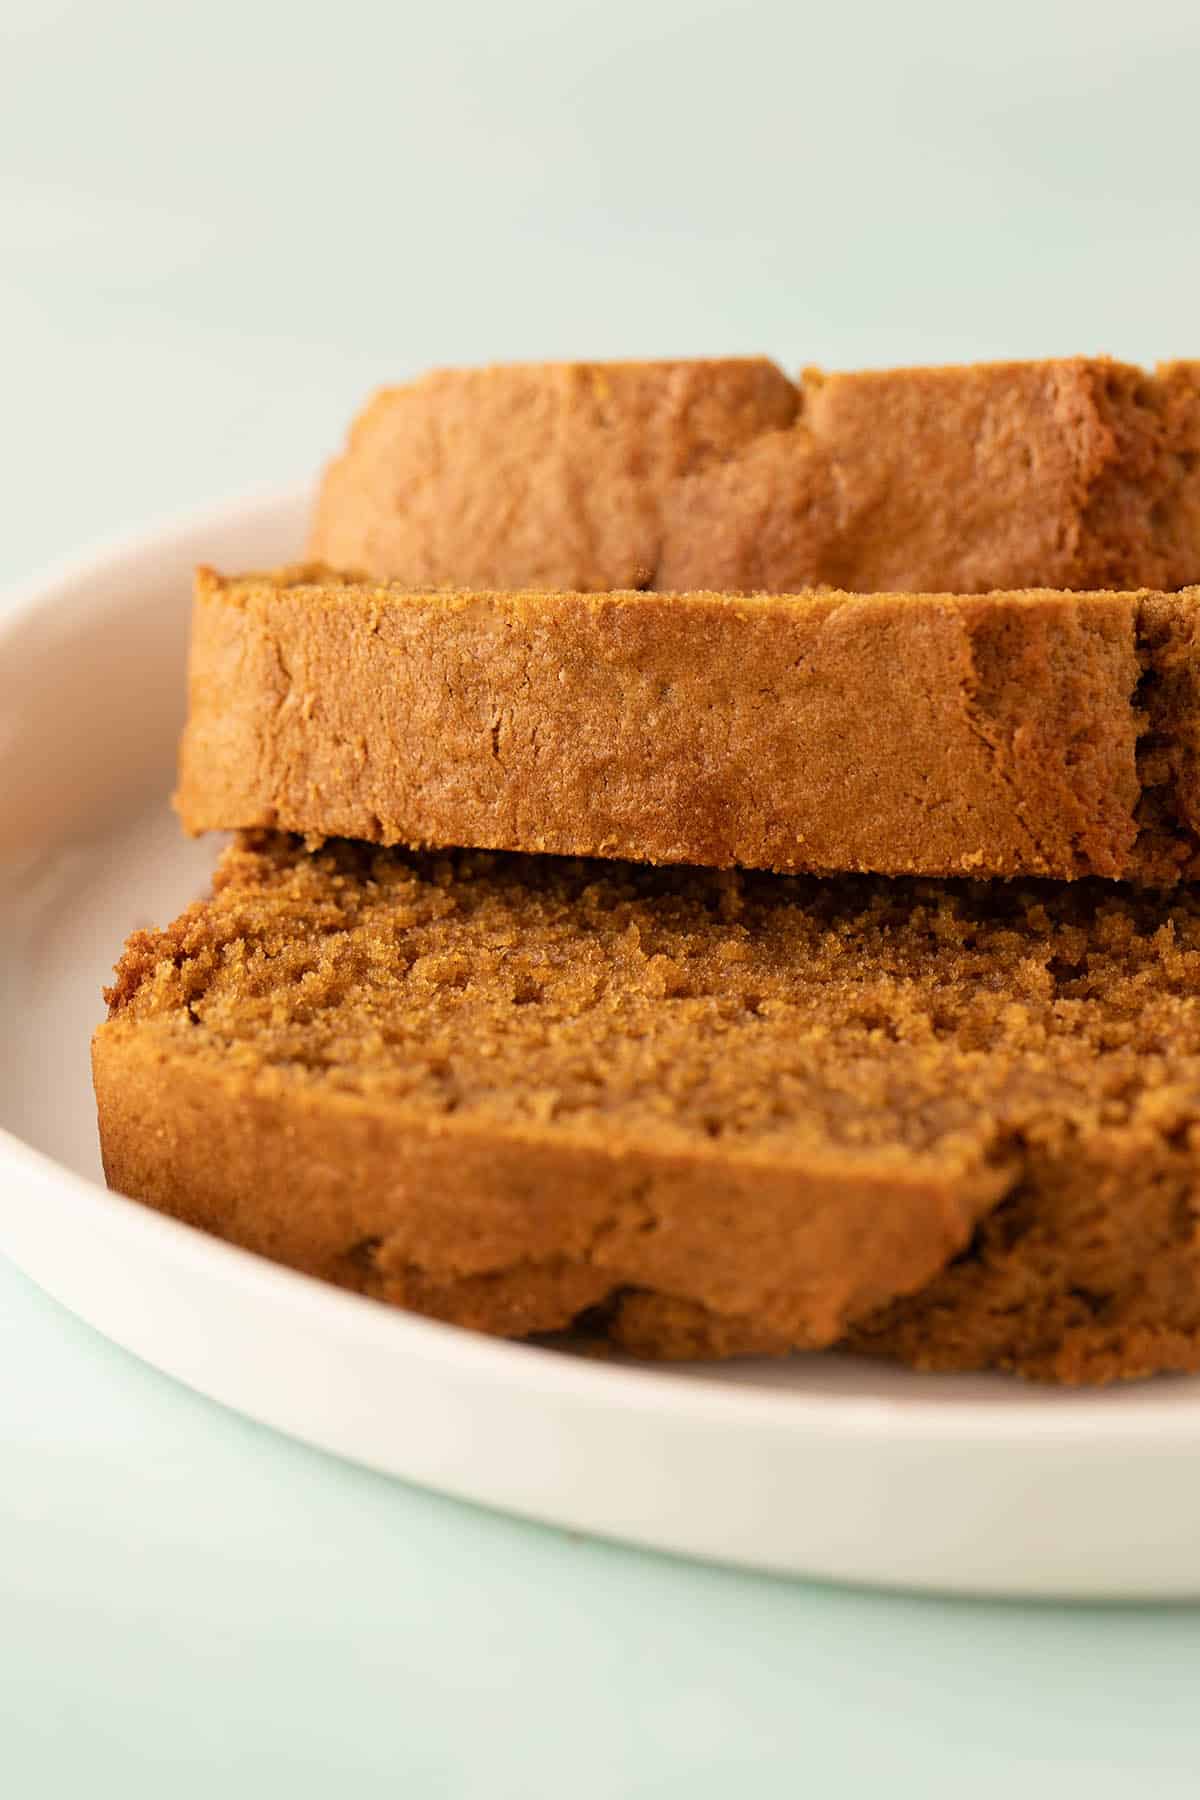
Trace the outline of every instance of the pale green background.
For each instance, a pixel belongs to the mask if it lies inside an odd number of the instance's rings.
[[[1190,1],[802,6],[673,0],[323,5],[0,2],[1,578],[14,580],[97,533],[314,468],[369,385],[437,361],[765,349],[793,367],[1106,349],[1140,358],[1200,351],[1197,106],[1200,9]],[[866,1795],[1195,1795],[1200,1788],[1200,1611],[1025,1608],[900,1599],[742,1577],[574,1540],[435,1500],[289,1445],[187,1394],[110,1348],[0,1265],[0,1792],[17,1796],[364,1795],[534,1797]]]

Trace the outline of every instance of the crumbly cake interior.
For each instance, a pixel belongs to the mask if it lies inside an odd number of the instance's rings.
[[[851,1346],[931,1368],[1004,1367],[1061,1381],[1097,1381],[1200,1366],[1200,1267],[1195,1176],[1200,1145],[1200,897],[1184,886],[1162,896],[1100,882],[1012,884],[756,875],[483,853],[421,854],[332,840],[309,853],[300,838],[247,833],[225,854],[213,894],[164,931],[132,936],[107,997],[145,1072],[202,1059],[240,1114],[259,1092],[298,1096],[297,1114],[347,1093],[367,1102],[385,1145],[410,1122],[450,1117],[480,1127],[477,1144],[555,1142],[618,1152],[650,1146],[764,1171],[794,1168],[800,1185],[837,1167],[879,1195],[871,1236],[887,1242],[890,1200],[923,1179],[972,1201],[976,1235],[933,1280],[851,1324]],[[615,1279],[593,1261],[595,1238],[504,1266],[453,1249],[460,1204],[450,1192],[437,1205],[444,1275],[348,1246],[332,1277],[468,1325],[519,1336],[583,1314],[617,1344],[653,1358],[780,1352],[799,1340],[755,1311],[712,1306],[637,1273],[640,1251]],[[134,1122],[137,1193],[189,1191],[171,1123],[168,1077],[162,1141]],[[290,1209],[285,1138],[268,1154],[284,1158],[240,1204],[266,1209],[244,1240],[269,1250]],[[727,1251],[737,1291],[762,1291],[770,1276],[742,1229]],[[244,1152],[227,1149],[240,1190]]]
[[[221,867],[214,902],[193,910],[167,931],[132,938],[109,996],[115,1010],[133,1008],[235,1066],[269,1066],[292,1079],[494,1120],[689,1134],[742,1144],[801,1140],[895,1156],[978,1139],[1012,1140],[1035,1123],[1067,1134],[1166,1118],[1200,1073],[1200,905],[1185,893],[1165,901],[1093,884],[1001,886],[844,878],[835,882],[467,853],[434,857],[335,842],[309,857],[295,839],[249,836]]]

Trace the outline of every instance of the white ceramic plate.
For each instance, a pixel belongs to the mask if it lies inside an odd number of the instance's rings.
[[[101,1011],[99,989],[128,930],[166,919],[204,888],[218,845],[182,840],[167,806],[179,722],[191,567],[201,559],[231,568],[272,565],[295,555],[303,539],[304,492],[247,501],[94,553],[50,575],[0,615],[0,1247],[56,1298],[110,1337],[201,1392],[307,1441],[421,1484],[556,1524],[729,1562],[863,1582],[1021,1595],[1178,1596],[1200,1594],[1200,1381],[1173,1379],[1091,1395],[1036,1390],[999,1378],[933,1378],[835,1356],[661,1371],[504,1344],[402,1314],[280,1269],[107,1193],[99,1181],[87,1038]]]

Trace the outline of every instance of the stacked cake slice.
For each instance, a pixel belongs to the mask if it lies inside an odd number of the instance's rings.
[[[1200,364],[1141,371],[1082,361],[787,380],[767,362],[568,366],[440,375],[375,398],[325,479],[305,568],[232,580],[200,571],[178,804],[188,829],[240,829],[207,902],[128,943],[93,1050],[106,1174],[125,1192],[295,1267],[435,1316],[516,1337],[583,1327],[651,1357],[773,1353],[843,1342],[931,1367],[999,1366],[1073,1382],[1200,1366],[1200,905],[1191,890],[1200,840],[1200,492]]]

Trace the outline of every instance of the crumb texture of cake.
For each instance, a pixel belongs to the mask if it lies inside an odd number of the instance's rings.
[[[130,938],[94,1048],[105,1174],[116,1188],[294,1266],[457,1322],[517,1335],[556,1330],[634,1286],[679,1295],[721,1316],[754,1316],[776,1344],[829,1344],[855,1318],[937,1274],[1012,1179],[992,1122],[972,1120],[970,1096],[926,1091],[921,1056],[848,1061],[838,1040],[848,1030],[861,1055],[884,1030],[891,983],[885,961],[853,977],[849,1012],[826,1005],[847,967],[840,914],[813,889],[798,908],[736,876],[470,853],[425,857],[337,843],[309,855],[297,840],[253,838],[225,855],[213,895],[167,930]]]
[[[285,835],[250,834],[225,854],[212,895],[167,929],[130,938],[92,1049],[106,1174],[121,1191],[292,1266],[431,1315],[515,1337],[559,1330],[581,1320],[638,1354],[665,1357],[770,1353],[834,1342],[932,1367],[1002,1367],[1060,1380],[1090,1381],[1200,1366],[1200,1259],[1196,1223],[1200,1141],[1200,902],[1184,887],[1163,898],[1094,882],[986,884],[767,876],[471,853],[421,855],[332,842],[312,855]]]
[[[353,426],[347,448],[326,472],[308,548],[315,560],[413,587],[798,591],[820,586],[859,592],[977,592],[1028,587],[1174,589],[1200,581],[1200,364],[1169,362],[1153,373],[1105,358],[1076,358],[828,374],[809,369],[795,385],[767,360],[529,365],[436,373],[376,395]]]
[[[1200,817],[1200,589],[1171,594],[1034,592],[979,595],[418,593],[303,568],[228,580],[206,570],[198,574],[177,805],[189,831],[266,827],[413,847],[452,846],[811,872],[1128,878],[1164,885],[1197,872]]]

